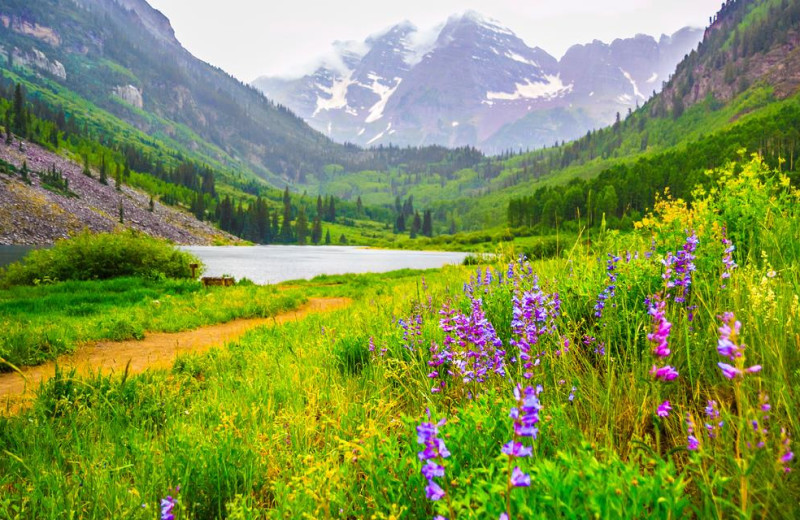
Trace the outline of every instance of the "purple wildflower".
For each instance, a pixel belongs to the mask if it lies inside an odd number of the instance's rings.
[[[529,487],[531,484],[531,476],[521,471],[520,468],[515,466],[512,471],[510,482],[513,487]]]
[[[709,400],[707,405],[705,408],[705,413],[710,422],[704,424],[709,438],[714,438],[717,436],[717,432],[722,429],[724,425],[724,421],[716,422],[720,417],[720,412],[717,407],[717,403],[713,400]]]
[[[727,312],[719,317],[723,323],[719,330],[720,335],[717,348],[719,354],[730,359],[736,363],[736,366],[721,362],[717,363],[725,377],[729,379],[734,379],[738,376],[760,372],[762,368],[760,365],[755,365],[745,368],[745,364],[744,351],[746,347],[739,339],[741,324],[732,312]]]
[[[789,464],[793,459],[794,455],[790,448],[791,440],[789,435],[785,428],[781,428],[781,455],[778,460],[784,472],[787,473],[791,471]]]
[[[533,359],[537,355],[532,351],[539,343],[542,336],[555,333],[556,327],[556,320],[560,315],[560,299],[557,293],[547,294],[540,290],[534,276],[534,283],[531,290],[523,292],[521,296],[513,298],[513,318],[511,324],[513,336],[509,344],[519,349],[519,358],[525,371],[523,375],[527,380],[533,376],[532,368],[538,365],[538,360]],[[568,339],[564,346],[568,349]]]
[[[648,341],[655,344],[653,352],[657,357],[664,358],[668,357],[671,353],[668,343],[668,339],[672,325],[666,318],[665,303],[659,296],[654,296],[648,313],[652,316],[653,326],[653,331],[647,335]]]
[[[171,496],[167,496],[165,499],[161,499],[160,503],[161,509],[161,520],[174,520],[174,516],[173,511],[176,504],[176,499]]]
[[[606,272],[610,282],[598,296],[597,301],[594,308],[595,312],[595,317],[599,319],[603,317],[603,313],[606,306],[606,302],[611,299],[616,295],[616,287],[617,277],[616,273],[617,263],[622,259],[618,256],[608,253],[609,260],[607,262]]]
[[[672,409],[671,405],[669,401],[666,401],[659,405],[656,413],[658,417],[660,417],[665,418],[669,416],[669,413]]]
[[[517,402],[517,406],[511,408],[510,416],[514,421],[514,427],[515,435],[519,437],[529,437],[536,439],[538,435],[538,429],[535,425],[540,421],[539,414],[542,407],[538,398],[538,396],[542,390],[542,386],[532,387],[527,387],[523,390],[519,384],[514,390],[514,395]]]
[[[688,437],[688,441],[687,448],[691,451],[696,451],[698,450],[700,445],[698,440],[695,436],[690,434]]]
[[[575,397],[575,393],[577,389],[575,386],[572,386],[568,399],[571,402],[573,402]]]
[[[723,281],[722,288],[726,288],[726,280],[730,278],[732,271],[738,267],[738,266],[733,259],[733,252],[735,251],[735,247],[732,242],[727,236],[727,229],[723,226],[722,233],[722,243],[725,248],[723,253],[723,257],[722,261],[723,265],[723,271],[721,275],[721,280]]]
[[[502,453],[510,457],[528,457],[532,455],[532,448],[524,446],[522,443],[512,440],[505,444],[501,449]]]
[[[653,365],[650,374],[654,376],[658,380],[665,382],[671,381],[677,378],[679,374],[673,367],[668,365],[660,368],[656,367],[656,365]]]
[[[445,494],[444,490],[434,481],[434,477],[444,477],[445,471],[443,464],[444,459],[448,458],[450,454],[443,440],[438,437],[440,428],[446,424],[446,419],[442,419],[435,424],[430,421],[430,412],[428,411],[428,422],[424,422],[417,426],[417,442],[425,447],[418,454],[420,461],[426,461],[421,470],[422,475],[429,481],[426,487],[426,496],[429,500],[436,501],[442,498]]]
[[[700,444],[699,439],[694,435],[695,431],[695,423],[693,418],[691,414],[687,413],[686,418],[687,429],[688,435],[688,442],[687,446],[688,450],[693,451],[699,450]]]
[[[676,302],[683,303],[687,300],[692,282],[692,276],[696,269],[694,262],[695,258],[695,253],[699,240],[695,232],[691,231],[688,235],[682,248],[673,256],[670,252],[663,262],[666,268],[664,276],[667,281],[667,288],[680,288],[679,293],[675,294],[674,298]]]

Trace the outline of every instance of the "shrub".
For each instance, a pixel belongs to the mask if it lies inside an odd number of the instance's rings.
[[[192,255],[179,250],[169,243],[132,230],[123,232],[95,234],[84,232],[70,239],[58,241],[53,248],[34,250],[19,262],[10,265],[0,272],[0,286],[33,285],[43,280],[55,281],[108,279],[125,276],[187,278],[191,276],[190,264],[201,262]]]

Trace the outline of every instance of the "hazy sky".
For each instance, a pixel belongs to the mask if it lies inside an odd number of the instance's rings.
[[[361,40],[403,20],[409,20],[422,29],[429,29],[445,21],[450,15],[472,9],[497,20],[514,31],[530,46],[539,46],[559,59],[570,45],[598,39],[608,42],[618,37],[628,37],[638,33],[657,35],[673,32],[687,25],[705,27],[723,0],[367,0],[149,0],[150,4],[164,13],[171,21],[178,38],[187,49],[198,57],[220,67],[242,80],[249,82],[261,75],[292,75],[308,70],[318,57],[330,51],[332,42],[338,40]]]

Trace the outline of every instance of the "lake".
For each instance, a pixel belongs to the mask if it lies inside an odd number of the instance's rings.
[[[19,246],[13,245],[11,246],[0,246],[0,267],[3,267],[9,264],[17,261],[24,257],[27,253],[36,248],[29,246]]]
[[[385,272],[402,269],[422,269],[437,268],[450,264],[460,264],[469,253],[370,249],[344,246],[272,246],[247,247],[227,246],[185,246],[180,248],[194,254],[201,259],[206,266],[204,276],[217,277],[229,274],[238,280],[245,277],[259,284],[270,284],[297,279],[309,279],[322,274],[341,274],[377,272]]]

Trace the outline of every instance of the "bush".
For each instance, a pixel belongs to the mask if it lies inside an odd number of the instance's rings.
[[[10,265],[4,270],[0,270],[0,286],[34,285],[44,280],[58,281],[77,280],[99,280],[127,276],[186,278],[191,277],[190,264],[201,262],[191,254],[179,250],[169,243],[132,230],[123,232],[95,234],[84,232],[70,239],[58,241],[54,247],[32,251],[19,262]]]

